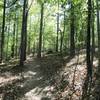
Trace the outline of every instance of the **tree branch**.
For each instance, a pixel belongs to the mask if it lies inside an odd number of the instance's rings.
[[[14,4],[15,6],[15,3],[19,0],[15,0],[13,3],[8,6],[5,7],[8,8],[9,8],[13,6]]]
[[[28,9],[27,10],[28,13],[33,3],[33,0],[32,0],[31,4],[30,4]]]

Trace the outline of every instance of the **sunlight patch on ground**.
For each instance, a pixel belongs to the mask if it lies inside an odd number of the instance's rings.
[[[19,100],[41,100],[42,97],[40,96],[30,95],[32,96],[25,96],[25,99],[23,98]]]
[[[86,54],[80,54],[79,57],[79,62],[84,62],[85,58],[86,58]]]
[[[36,94],[40,92],[42,88],[37,87],[33,89],[25,94],[25,98],[28,100],[41,100],[41,97],[43,96]]]
[[[37,80],[42,80],[43,79],[42,75],[41,77],[37,78]]]
[[[8,83],[16,79],[17,80],[21,78],[17,76],[13,76],[8,78],[0,77],[0,85],[3,85]]]
[[[36,75],[37,73],[32,71],[28,71],[28,72],[23,74],[24,76],[24,78],[30,77],[30,78]]]
[[[95,57],[94,59],[94,60],[93,64],[95,68],[96,67],[98,66],[98,61]]]
[[[85,54],[81,54],[83,55],[75,56],[72,60],[71,58],[70,62],[69,62],[65,65],[68,67],[73,66],[77,66],[77,63],[81,63],[81,65],[83,65],[85,60],[86,56]]]
[[[50,91],[51,87],[50,86],[46,86],[48,87],[45,87],[43,91]]]
[[[1,64],[0,62],[0,66],[6,65],[5,64],[3,61]]]
[[[55,88],[50,86],[46,86],[45,88],[39,88],[39,87],[37,87],[33,89],[28,92],[25,95],[25,98],[27,98],[25,100],[27,99],[27,100],[42,100],[42,98],[47,98],[47,99],[43,99],[43,100],[51,100],[51,99],[48,99],[48,98],[50,98],[52,95],[50,91],[52,91]],[[24,99],[23,100],[24,100]]]

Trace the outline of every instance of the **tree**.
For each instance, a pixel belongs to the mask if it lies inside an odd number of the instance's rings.
[[[100,71],[100,18],[99,13],[100,15],[99,11],[99,7],[98,0],[96,0],[97,10],[97,27],[98,39],[98,71]]]
[[[63,22],[63,32],[60,32],[61,36],[61,38],[60,49],[61,55],[62,53],[63,46],[64,38],[65,31],[66,27],[65,29],[66,25],[66,15],[65,6],[67,5],[62,4],[63,12],[64,19]]]
[[[18,38],[19,26],[18,28],[19,24],[19,19],[17,15],[16,18],[16,41],[15,52],[16,59],[18,55]]]
[[[31,41],[31,15],[30,18],[29,28],[28,41],[28,54],[32,53],[31,52],[31,48],[30,47],[31,43],[30,45]]]
[[[97,12],[97,27],[98,41],[98,64],[97,77],[96,82],[97,84],[95,90],[96,91],[95,96],[96,99],[100,99],[100,17],[99,4],[99,0],[96,0]]]
[[[71,14],[70,18],[71,16],[70,25],[70,55],[73,56],[75,55],[75,42],[74,38],[75,32],[75,23],[74,19],[75,21],[74,9],[74,5],[72,1],[71,2]]]
[[[87,42],[86,49],[86,54],[87,68],[87,73],[86,80],[84,84],[83,98],[81,99],[84,100],[86,98],[89,100],[90,96],[91,85],[92,79],[92,69],[91,56],[91,48],[90,50],[91,46],[90,44],[91,42],[91,20],[92,16],[91,18],[92,14],[92,11],[91,13],[92,9],[92,4],[91,0],[88,0],[88,9],[87,7],[88,11],[87,22],[87,35],[86,44]],[[89,95],[89,96],[88,97],[88,95]]]
[[[59,0],[58,1],[58,6],[57,19],[57,30],[56,43],[56,52],[58,52],[59,44],[58,45],[59,35]]]
[[[87,49],[86,53],[87,63],[87,72],[88,70],[87,74],[91,77],[92,75],[92,71],[91,60],[90,56],[91,52],[90,47],[91,33],[91,9],[92,11],[91,7],[92,9],[91,0],[88,0],[88,12],[87,25],[87,46],[86,51]]]
[[[92,19],[91,17],[92,22],[91,25],[92,23],[91,29],[92,27],[92,37],[91,35],[92,39],[92,47],[91,60],[92,68],[93,66],[94,57],[95,49],[95,40],[94,27],[95,18],[94,5],[94,1],[92,1]]]
[[[15,21],[16,23],[16,13],[15,15],[13,27],[13,42],[11,48],[12,54],[11,52],[11,57],[14,58],[15,54],[15,38],[16,26]]]
[[[6,51],[6,60],[8,60],[8,53],[9,41],[10,29],[10,19],[11,21],[10,17],[8,21],[9,24],[7,32],[8,32],[7,38],[7,42]]]
[[[4,37],[5,25],[5,16],[6,4],[6,0],[4,0],[3,13],[3,17],[2,28],[1,41],[1,50],[0,59],[0,63],[1,63],[3,59],[4,49]]]
[[[40,29],[39,38],[39,42],[38,53],[37,57],[38,55],[38,58],[41,58],[41,54],[42,46],[42,36],[43,32],[42,34],[43,30],[43,21],[44,9],[44,3],[42,1],[41,6],[41,14],[40,25]]]
[[[28,13],[27,9],[28,1],[26,0],[24,0],[23,8],[23,12],[22,25],[21,35],[21,39],[20,52],[20,66],[23,66],[24,64],[24,62],[26,58],[26,47],[27,43],[26,45],[27,41],[27,21]]]

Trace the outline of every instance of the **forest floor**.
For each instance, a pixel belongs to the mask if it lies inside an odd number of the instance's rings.
[[[45,56],[40,59],[34,58],[36,57],[31,57],[29,56],[26,61],[24,67],[19,67],[15,65],[18,63],[18,60],[12,60],[7,64],[6,65],[4,64],[0,65],[0,100],[80,100],[80,98],[82,94],[82,89],[85,77],[86,77],[86,57],[85,53],[81,52],[72,58],[68,56],[52,55],[50,54]],[[95,57],[94,65],[97,65],[97,61]]]

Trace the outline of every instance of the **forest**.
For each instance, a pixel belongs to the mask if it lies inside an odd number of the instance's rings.
[[[100,0],[0,0],[0,100],[100,100]]]

